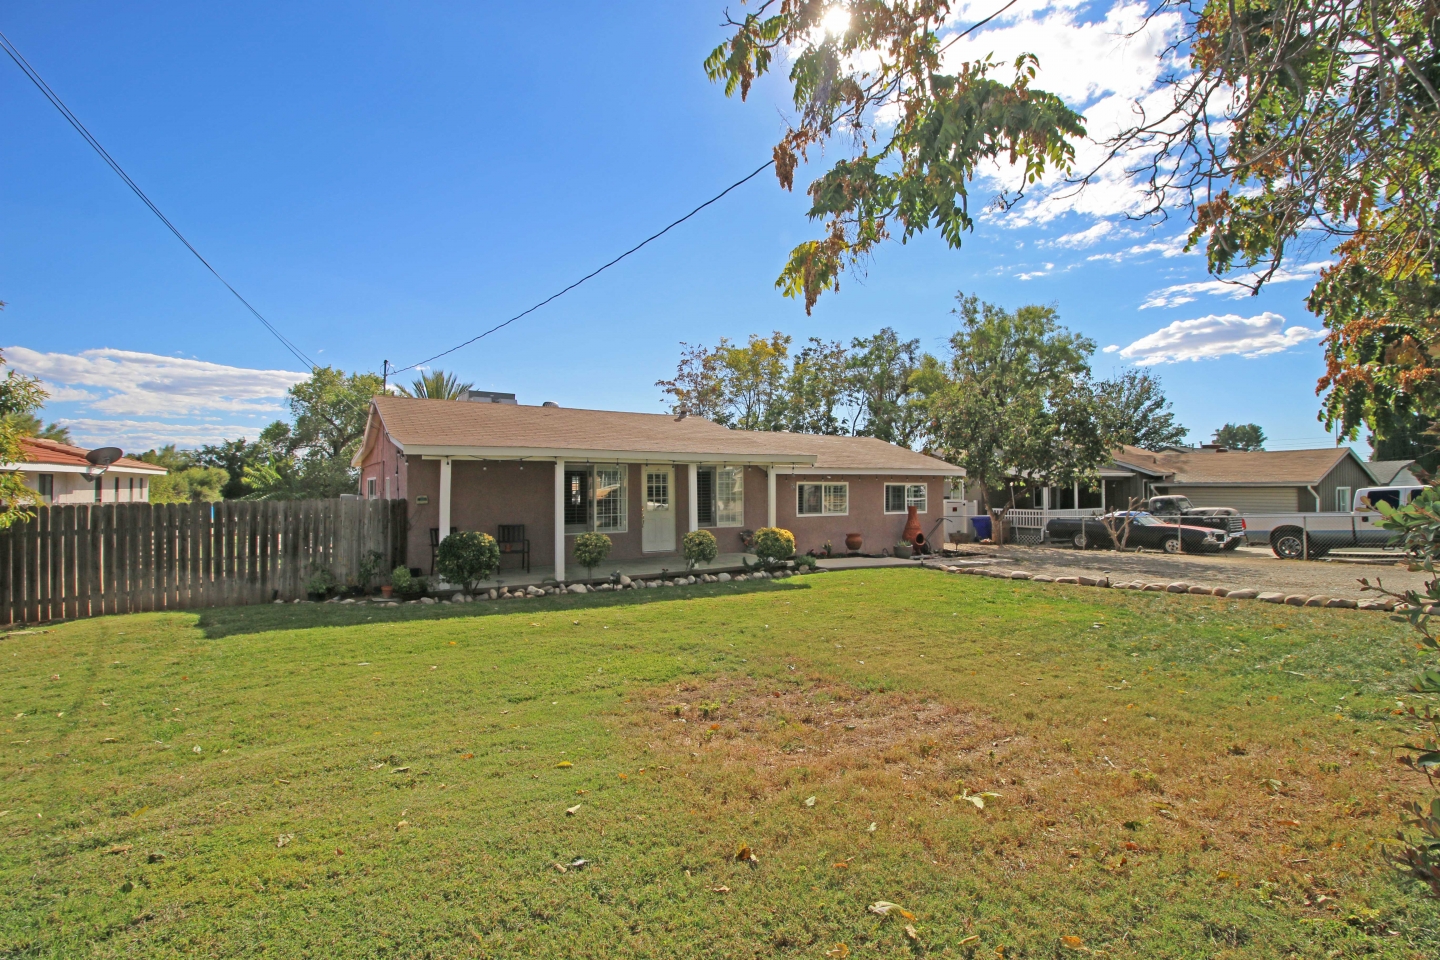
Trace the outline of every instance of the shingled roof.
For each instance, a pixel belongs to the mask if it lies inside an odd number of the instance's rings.
[[[1117,451],[1113,459],[1117,465],[1133,467],[1145,473],[1165,476],[1168,482],[1176,484],[1244,484],[1309,485],[1318,484],[1344,458],[1355,454],[1347,447],[1281,451],[1241,451],[1204,449],[1181,453],[1162,452],[1157,453],[1126,446]]]
[[[51,440],[32,437],[25,437],[20,440],[24,456],[22,463],[61,466],[72,466],[84,468],[92,465],[86,460],[87,449]],[[126,457],[120,457],[109,466],[162,474],[167,472],[163,467]]]
[[[773,464],[803,470],[927,471],[934,474],[957,475],[964,471],[944,461],[872,438],[821,436],[775,432],[733,430],[703,418],[571,408],[419,399],[390,396],[374,397],[367,437],[354,459],[358,465],[378,438],[376,422],[406,454],[483,457],[556,456],[572,459],[640,457],[649,456],[693,462],[736,461]]]

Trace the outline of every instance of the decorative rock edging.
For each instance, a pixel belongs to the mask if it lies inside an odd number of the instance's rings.
[[[1406,612],[1410,607],[1391,598],[1356,600],[1316,595],[1288,594],[1251,588],[1231,589],[1177,582],[1167,584],[1141,581],[1111,582],[1107,577],[1071,576],[1053,577],[1021,570],[1007,572],[971,567],[925,564],[929,568],[955,574],[1013,580],[1142,591],[1217,597],[1233,600],[1252,600],[1303,607],[1391,612]],[[1433,609],[1426,607],[1426,612],[1440,613],[1440,604]]]
[[[336,598],[323,602],[339,604],[369,603],[374,606],[389,607],[408,605],[458,604],[485,601],[531,599],[564,594],[579,595],[591,593],[679,587],[700,584],[735,583],[756,580],[779,580],[801,575],[802,570],[781,570],[772,572],[754,571],[745,573],[693,574],[671,578],[657,577],[648,580],[621,575],[617,581],[589,585],[581,583],[519,586],[494,588],[471,595],[457,592],[447,599],[426,596],[413,600],[402,600],[398,598]],[[315,601],[298,600],[291,603],[310,603]],[[824,572],[817,569],[808,572],[815,573]]]

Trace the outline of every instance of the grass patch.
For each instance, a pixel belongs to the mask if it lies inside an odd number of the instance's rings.
[[[766,583],[448,607],[276,606],[93,619],[0,639],[4,779],[0,795],[0,956],[468,956],[681,957],[880,955],[1052,957],[1086,950],[1111,957],[1433,957],[1440,949],[1440,911],[1385,870],[1374,843],[1394,831],[1396,803],[1419,789],[1388,753],[1410,730],[1394,710],[1415,663],[1408,629],[1371,614],[954,577],[918,570],[866,570]],[[867,910],[889,900],[915,916]]]

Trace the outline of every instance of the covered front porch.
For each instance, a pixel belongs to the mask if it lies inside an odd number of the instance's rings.
[[[594,579],[602,579],[617,570],[628,576],[651,576],[685,570],[681,540],[690,530],[707,529],[715,535],[722,554],[710,566],[715,572],[741,568],[742,530],[776,524],[776,463],[703,463],[674,456],[634,460],[478,457],[422,455],[411,460],[411,481],[417,507],[410,536],[409,564],[429,574],[441,531],[472,530],[489,534],[502,542],[502,569],[496,579],[507,585],[538,584],[545,581],[573,582],[591,579],[589,572],[574,560],[575,537],[591,531],[606,534],[613,542],[609,558],[594,570]]]

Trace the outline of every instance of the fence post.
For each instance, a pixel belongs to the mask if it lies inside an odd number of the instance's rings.
[[[1308,561],[1308,516],[1302,513],[1302,556],[1304,560]]]

